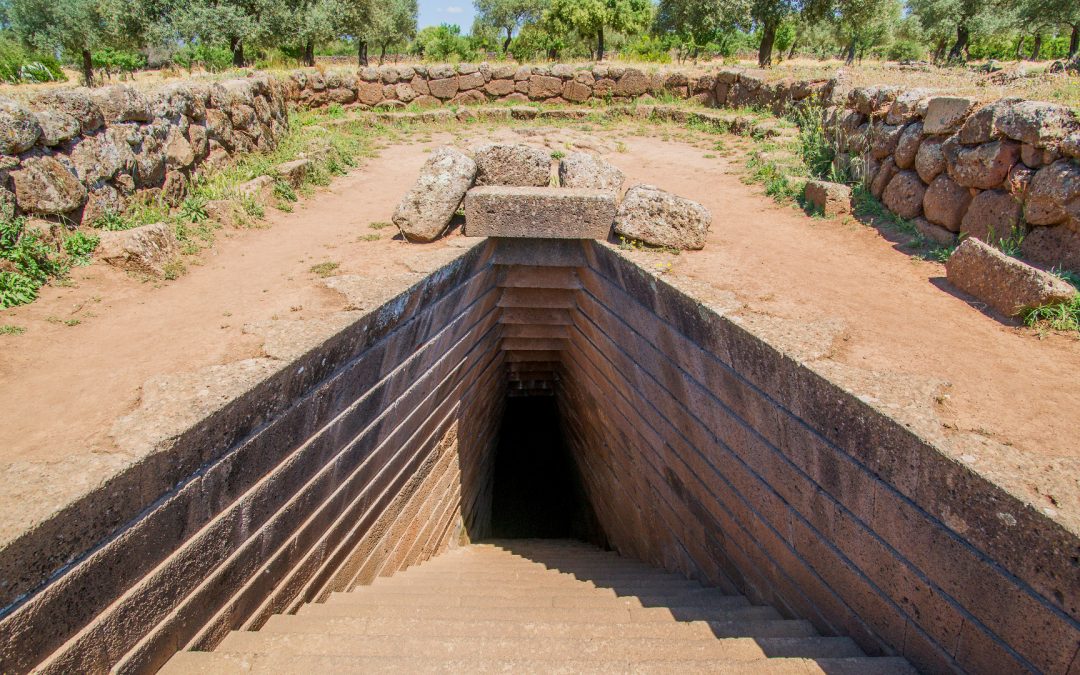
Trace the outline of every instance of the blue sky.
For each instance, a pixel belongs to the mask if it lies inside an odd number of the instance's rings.
[[[463,33],[467,33],[472,26],[474,15],[472,0],[419,0],[419,28],[447,23],[460,25]]]

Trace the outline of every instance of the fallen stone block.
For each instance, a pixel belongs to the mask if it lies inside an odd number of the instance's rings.
[[[416,182],[399,204],[392,219],[403,235],[410,241],[429,242],[439,237],[446,229],[466,192],[472,185],[477,173],[476,161],[453,148],[443,147],[433,152],[423,167]]]
[[[970,238],[961,243],[946,262],[947,279],[952,285],[984,302],[994,309],[1008,316],[1017,316],[1025,310],[1070,300],[1077,292],[1071,284],[1053,275],[1004,254],[979,240]]]
[[[812,180],[806,183],[804,190],[805,199],[827,216],[834,216],[851,212],[851,188],[845,185],[826,181]]]
[[[311,160],[307,159],[297,159],[287,162],[281,163],[275,167],[276,172],[290,184],[294,188],[299,187],[309,172],[312,164]]]
[[[465,235],[476,237],[509,237],[575,239],[607,239],[617,207],[613,191],[572,188],[557,188],[488,186],[471,189],[465,196]]]
[[[666,246],[680,249],[695,250],[704,247],[711,221],[711,214],[704,206],[693,201],[673,194],[651,185],[635,185],[627,191],[619,208],[614,225],[617,234],[655,246]]]
[[[624,175],[622,171],[613,165],[588,153],[574,152],[567,154],[559,163],[559,179],[561,187],[613,190],[618,191],[621,187],[624,180]]]
[[[543,149],[521,144],[488,144],[476,148],[474,155],[477,167],[476,182],[477,186],[500,186],[543,187],[549,185],[551,173],[551,158],[549,152]]]
[[[260,203],[268,200],[273,191],[274,180],[269,176],[263,175],[237,186],[236,190],[238,195],[250,198]]]
[[[160,277],[165,275],[166,267],[180,252],[172,227],[165,223],[157,223],[122,231],[108,231],[100,233],[100,241],[95,254],[110,265],[129,271]]]

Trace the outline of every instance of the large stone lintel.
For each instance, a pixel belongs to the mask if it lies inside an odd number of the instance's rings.
[[[466,219],[465,236],[484,237],[546,238],[561,239],[607,239],[616,211],[616,194],[612,191],[586,189],[531,187],[488,186],[471,189],[464,199]]]

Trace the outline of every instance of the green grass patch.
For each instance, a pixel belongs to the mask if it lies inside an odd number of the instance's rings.
[[[1025,325],[1037,329],[1080,333],[1080,293],[1070,301],[1044,306],[1026,311],[1022,315]]]
[[[327,261],[313,265],[309,269],[310,272],[321,278],[325,278],[332,275],[340,266],[340,263],[331,261]]]

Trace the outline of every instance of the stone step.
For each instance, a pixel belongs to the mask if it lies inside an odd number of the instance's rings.
[[[497,660],[511,660],[523,654],[538,660],[559,659],[571,654],[579,661],[634,660],[716,660],[749,661],[769,657],[834,658],[860,655],[858,648],[848,638],[720,638],[711,640],[691,639],[612,637],[608,638],[482,637],[421,637],[399,636],[391,640],[369,639],[345,639],[340,635],[296,633],[233,631],[215,648],[216,652],[362,656],[390,657],[411,654],[422,654],[429,659],[451,660],[479,658]]]
[[[599,589],[632,595],[655,595],[666,592],[673,591],[703,589],[702,585],[697,582],[684,579],[642,579],[609,585],[565,577],[557,577],[528,580],[518,580],[504,581],[496,586],[485,580],[445,582],[420,578],[391,582],[395,577],[380,577],[372,584],[372,588],[393,588],[403,592],[434,593],[451,590],[460,591],[482,591],[497,590],[523,591],[534,589]]]
[[[384,606],[345,601],[308,604],[299,609],[298,616],[337,616],[365,618],[374,617],[412,619],[490,620],[519,622],[540,621],[600,623],[609,622],[632,623],[647,622],[770,620],[783,618],[774,608],[766,606],[746,606],[727,609],[696,607],[554,607],[482,607],[439,606],[429,607],[401,606]]]
[[[505,287],[502,291],[498,304],[499,307],[508,308],[537,308],[560,309],[576,309],[576,291],[556,288],[531,288]]]
[[[815,637],[817,633],[812,624],[803,620],[778,620],[704,621],[657,623],[590,623],[558,621],[532,621],[516,622],[483,620],[471,621],[448,619],[394,619],[382,617],[365,618],[288,615],[274,615],[261,627],[260,632],[309,633],[392,636],[491,637],[608,638],[612,637],[635,638],[710,639],[726,637]]]
[[[180,652],[159,672],[168,675],[228,675],[244,673],[264,673],[309,675],[313,672],[346,673],[435,673],[458,672],[481,673],[533,672],[556,673],[640,673],[644,674],[723,673],[727,675],[804,675],[824,672],[833,675],[912,675],[915,671],[901,658],[786,659],[782,658],[743,662],[723,660],[655,660],[633,662],[623,659],[607,662],[593,662],[573,659],[541,660],[526,658],[493,661],[482,659],[440,661],[421,657],[402,658],[263,654],[240,654],[205,652]]]
[[[569,346],[569,340],[564,338],[509,338],[503,337],[500,342],[500,348],[504,351],[534,351],[567,350]]]
[[[329,596],[326,603],[359,603],[372,606],[411,607],[491,607],[540,608],[544,607],[569,608],[613,608],[690,607],[712,609],[729,609],[747,606],[748,602],[744,596],[723,596],[707,590],[651,596],[604,596],[587,592],[571,594],[549,594],[541,591],[510,595],[466,595],[449,593],[437,595],[400,594],[372,589],[366,592],[360,590],[347,593],[336,593]]]
[[[536,266],[517,265],[513,266],[504,266],[500,268],[496,284],[503,287],[578,289],[582,287],[577,272],[577,268],[571,267],[544,267]]]

